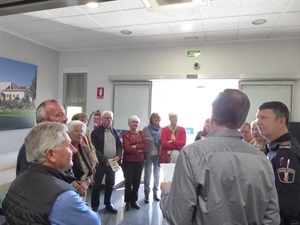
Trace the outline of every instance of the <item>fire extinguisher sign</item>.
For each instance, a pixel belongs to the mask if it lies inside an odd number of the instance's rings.
[[[104,99],[104,87],[98,87],[97,90],[97,99]]]

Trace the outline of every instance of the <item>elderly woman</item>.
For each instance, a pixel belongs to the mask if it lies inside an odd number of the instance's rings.
[[[128,123],[130,130],[122,134],[123,142],[123,150],[124,148],[122,167],[124,175],[125,181],[125,200],[126,204],[125,208],[127,211],[131,209],[131,206],[137,209],[141,209],[137,202],[138,198],[138,192],[140,184],[141,177],[144,164],[144,152],[148,144],[147,139],[143,131],[138,131],[137,129],[141,120],[136,116],[132,116],[128,119]]]
[[[148,145],[145,151],[145,157],[144,180],[144,192],[145,196],[144,201],[145,203],[149,203],[150,183],[152,172],[152,168],[153,170],[153,176],[154,180],[153,185],[153,198],[156,202],[160,200],[157,195],[157,193],[159,189],[160,169],[159,162],[159,133],[161,128],[159,125],[161,119],[158,113],[152,113],[149,118],[149,125],[145,127],[144,127],[143,131],[145,134],[148,141]]]
[[[93,172],[94,172],[97,170],[95,169],[98,164],[98,160],[96,154],[96,150],[91,141],[91,137],[87,129],[85,133],[85,134],[82,138],[82,143],[83,143],[87,146],[89,151],[90,151],[89,156],[91,160],[92,164]],[[76,113],[78,114],[74,114],[71,120],[78,120],[82,122],[86,125],[87,125],[88,121],[88,115],[85,113]]]
[[[89,156],[89,150],[88,150],[86,145],[82,143],[82,138],[86,129],[86,125],[82,122],[78,120],[74,121],[71,121],[67,124],[69,137],[70,137],[72,145],[77,149],[77,153],[73,154],[73,158],[72,159],[73,163],[73,167],[72,167],[75,178],[76,177],[77,181],[73,184],[75,187],[79,192],[84,199],[86,198],[86,194],[89,186],[92,181],[93,170],[92,167],[92,163]]]

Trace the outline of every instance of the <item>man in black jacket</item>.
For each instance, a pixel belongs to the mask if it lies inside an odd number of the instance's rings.
[[[94,176],[94,181],[95,181],[91,195],[91,206],[94,211],[97,211],[100,204],[99,198],[100,194],[101,186],[104,175],[106,175],[105,182],[105,187],[104,202],[107,210],[115,214],[117,213],[117,210],[111,202],[111,197],[113,189],[115,182],[115,173],[110,165],[108,160],[112,159],[118,162],[120,161],[122,154],[122,144],[118,135],[117,131],[111,127],[113,119],[113,112],[109,111],[104,111],[102,114],[102,125],[96,129],[92,131],[91,136],[92,143],[96,149],[96,153],[98,160],[99,164],[96,168],[96,172]]]

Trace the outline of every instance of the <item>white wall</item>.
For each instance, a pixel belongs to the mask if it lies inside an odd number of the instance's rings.
[[[62,75],[65,71],[72,72],[77,72],[85,68],[88,72],[87,114],[97,109],[112,109],[113,105],[112,98],[113,91],[112,84],[108,79],[109,76],[114,76],[123,77],[128,80],[132,74],[136,78],[142,77],[147,78],[153,75],[164,77],[179,75],[183,77],[187,74],[199,73],[203,78],[220,78],[257,79],[272,78],[281,79],[290,78],[300,80],[300,68],[299,64],[300,58],[300,44],[299,40],[276,41],[269,41],[232,43],[199,45],[195,46],[165,47],[139,48],[108,50],[101,50],[77,52],[60,53],[60,66],[59,70],[60,76],[60,84],[62,83]],[[299,96],[300,82],[298,81],[295,89],[296,93],[293,103],[294,107],[293,114],[295,115],[294,119],[300,121],[299,109],[300,101]],[[200,50],[202,55],[198,58],[187,58],[187,50]],[[105,87],[105,98],[100,100],[96,98],[96,87]],[[196,72],[193,68],[193,64],[196,62],[200,63],[201,69]],[[62,95],[62,84],[59,88],[60,98]]]
[[[32,64],[37,65],[38,69],[37,78],[37,97],[36,104],[38,104],[42,101],[49,98],[57,98],[59,90],[58,89],[58,80],[59,72],[58,74],[59,60],[59,52],[50,49],[33,43],[9,34],[0,31],[0,56]],[[0,131],[0,152],[10,151],[14,150],[18,150],[21,146],[28,131],[28,129],[23,129],[19,130],[5,131]]]

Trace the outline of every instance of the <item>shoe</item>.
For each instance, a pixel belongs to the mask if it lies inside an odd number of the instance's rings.
[[[140,205],[136,202],[132,202],[134,203],[131,203],[131,206],[137,209],[140,209]]]
[[[94,208],[92,208],[92,211],[97,212],[98,212],[98,209]]]
[[[160,200],[157,195],[158,194],[154,194],[153,197],[154,200],[159,202]]]
[[[126,211],[129,211],[131,208],[131,204],[130,203],[126,203],[125,208]]]
[[[150,196],[146,195],[145,194],[144,203],[148,204],[149,202],[149,197]]]
[[[111,212],[112,213],[117,214],[118,211],[117,210],[113,205],[114,204],[108,204],[110,205],[106,205],[105,209]]]

